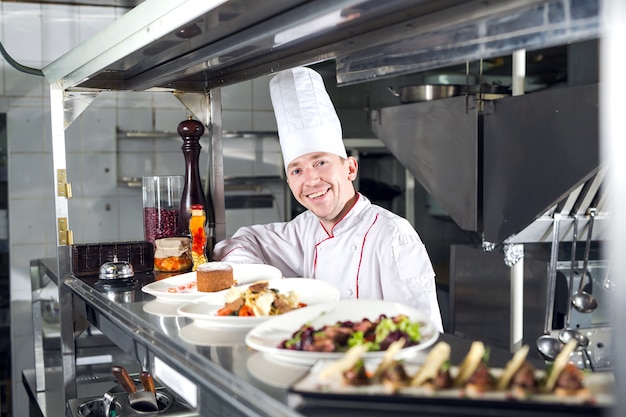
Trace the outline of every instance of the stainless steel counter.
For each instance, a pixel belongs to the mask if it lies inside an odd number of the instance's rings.
[[[177,304],[163,304],[141,291],[141,286],[154,281],[155,277],[152,273],[134,275],[138,282],[126,299],[130,302],[120,303],[109,298],[110,293],[99,292],[93,285],[97,282],[97,277],[67,278],[64,285],[72,294],[75,331],[85,321],[99,330],[142,367],[151,371],[160,382],[169,387],[198,410],[201,415],[290,416],[299,415],[286,406],[286,391],[253,379],[246,367],[247,359],[252,353],[243,344],[243,332],[231,332],[227,334],[228,346],[218,340],[213,344],[195,345],[184,341],[178,333],[192,321],[174,316]],[[45,369],[46,384],[44,392],[38,392],[36,384],[29,389],[41,410],[49,409],[48,390],[58,390],[61,386],[57,381],[47,381],[51,369]],[[50,259],[32,261],[32,266],[42,269],[42,274],[58,284],[55,261]],[[81,395],[81,384],[77,384]],[[64,359],[58,358],[57,363]]]
[[[138,283],[122,303],[113,300],[110,294],[101,292],[94,287],[97,278],[68,278],[63,285],[71,293],[76,323],[86,320],[98,329],[136,362],[138,367],[150,370],[158,381],[175,393],[201,416],[287,416],[349,414],[372,415],[393,411],[397,415],[471,415],[478,410],[483,415],[502,415],[503,409],[492,409],[489,404],[476,401],[471,410],[450,410],[445,403],[432,405],[421,411],[410,406],[390,403],[350,403],[320,404],[288,392],[288,387],[308,371],[307,367],[280,363],[246,347],[244,341],[247,330],[227,329],[201,329],[191,327],[192,320],[175,315],[179,304],[162,302],[141,291],[142,286],[154,281],[154,273],[136,274]],[[58,409],[60,368],[45,369],[49,377],[46,392],[37,392],[33,387],[34,374],[26,372],[24,378],[27,388],[42,415],[58,415]],[[460,363],[473,341],[445,333],[439,337],[452,345],[451,363]],[[78,391],[79,397],[88,391],[92,395],[104,394],[111,379],[102,376],[108,373],[100,368],[94,381],[101,385],[93,386],[85,385],[83,376]],[[509,351],[491,346],[490,365],[502,367],[511,357]],[[43,268],[55,279],[53,262],[46,260],[33,262]],[[505,411],[507,416],[529,415],[513,408]],[[539,368],[543,363],[535,363]]]

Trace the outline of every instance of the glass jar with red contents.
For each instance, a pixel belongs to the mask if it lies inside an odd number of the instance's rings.
[[[193,271],[195,271],[200,264],[208,262],[205,254],[207,242],[207,235],[205,227],[206,223],[206,213],[202,204],[191,204],[191,216],[189,222],[189,231],[191,235],[191,251],[193,263]]]
[[[155,240],[164,238],[181,236],[183,232],[180,213],[180,204],[184,182],[184,176],[151,176],[142,178],[143,204],[144,236],[145,240],[154,244]]]

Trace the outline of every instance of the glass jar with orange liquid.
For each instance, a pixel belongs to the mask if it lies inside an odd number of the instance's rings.
[[[189,222],[189,230],[191,237],[191,252],[193,263],[193,271],[197,271],[197,266],[208,261],[206,255],[207,235],[205,227],[206,221],[206,214],[203,205],[199,204],[193,204],[191,207],[191,216]]]

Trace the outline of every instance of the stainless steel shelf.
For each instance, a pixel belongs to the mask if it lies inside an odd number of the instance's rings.
[[[519,49],[554,45],[597,36],[599,7],[596,1],[579,2],[570,0],[519,0],[493,1],[433,0],[417,2],[406,0],[317,0],[313,1],[293,0],[255,2],[233,0],[220,2],[147,0],[128,12],[108,27],[44,68],[45,75],[52,82],[60,82],[64,89],[127,90],[141,91],[151,88],[198,92],[239,82],[290,67],[332,59],[339,62],[339,83],[352,83],[425,70],[472,60],[505,55]]]

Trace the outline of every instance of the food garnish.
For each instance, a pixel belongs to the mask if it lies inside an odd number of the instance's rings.
[[[454,386],[461,387],[465,385],[483,360],[485,353],[485,347],[483,342],[475,341],[471,344],[470,349],[459,367],[458,373],[454,379]]]
[[[445,342],[439,342],[432,348],[421,367],[410,382],[410,386],[425,386],[430,389],[434,390],[448,388],[452,386],[452,378],[450,374],[450,360],[451,348],[449,344]]]
[[[244,289],[233,287],[225,294],[225,306],[217,311],[217,316],[253,316],[257,317],[264,316],[269,316],[282,314],[292,310],[306,306],[306,304],[299,302],[299,296],[295,291],[291,291],[285,294],[276,289],[269,288],[269,281],[261,281],[251,285]]]
[[[324,352],[345,352],[353,346],[364,346],[367,351],[386,351],[393,342],[399,340],[404,340],[406,347],[419,344],[421,338],[420,329],[421,323],[411,321],[407,315],[399,315],[391,317],[382,314],[373,322],[366,318],[359,322],[345,321],[339,321],[332,325],[327,325],[317,329],[307,323],[302,326],[288,339],[281,342],[278,347],[283,349]]]
[[[190,282],[178,285],[179,286],[173,287],[168,287],[167,290],[168,293],[182,293],[197,289],[196,288],[196,281],[190,281]]]
[[[585,373],[569,361],[569,356],[576,347],[573,343],[563,348],[562,353],[552,365],[548,365],[542,383],[542,390],[537,389],[537,380],[541,377],[542,371],[538,371],[527,360],[529,346],[523,346],[509,361],[504,369],[488,367],[490,349],[481,342],[473,342],[465,358],[457,367],[451,366],[450,360],[451,346],[442,340],[433,347],[423,362],[416,370],[412,363],[393,358],[397,351],[402,348],[403,340],[391,344],[380,362],[369,361],[366,355],[367,349],[365,345],[357,345],[349,349],[341,358],[324,366],[317,374],[312,374],[317,378],[313,383],[316,389],[327,392],[337,388],[339,393],[378,394],[382,393],[408,395],[437,395],[443,398],[485,398],[489,400],[499,398],[504,401],[546,401],[593,405],[598,400],[585,378]],[[608,394],[606,385],[603,389],[602,395]],[[453,385],[452,376],[458,382]],[[567,396],[565,400],[558,397]],[[498,375],[497,381],[494,375]]]

